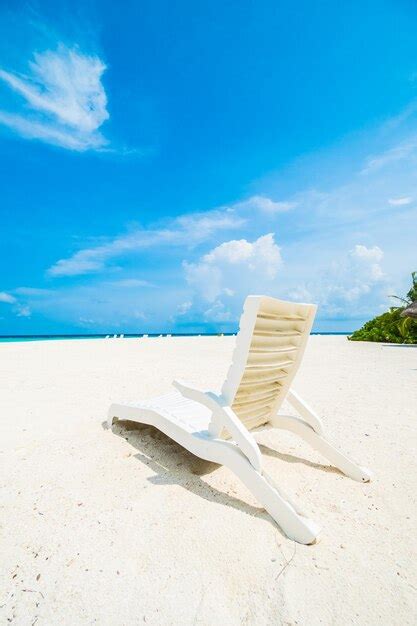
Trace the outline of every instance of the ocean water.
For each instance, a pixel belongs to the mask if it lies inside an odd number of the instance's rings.
[[[0,343],[23,342],[55,340],[80,339],[96,339],[105,338],[107,335],[25,335],[23,336],[0,336]]]
[[[91,339],[120,338],[119,334],[114,338],[114,334],[92,334],[80,335],[38,335],[0,336],[0,343],[26,342],[39,341],[68,340],[74,340]],[[151,333],[147,334],[124,334],[124,339],[131,339],[147,337],[165,337],[170,336],[174,337],[211,336],[234,336],[236,333],[201,333],[179,334],[173,333],[169,334],[165,333]],[[352,332],[313,332],[312,335],[348,335]]]

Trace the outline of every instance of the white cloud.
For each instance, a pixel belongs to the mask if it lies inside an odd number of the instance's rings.
[[[12,305],[11,309],[13,313],[14,313],[19,317],[31,317],[31,311],[29,306],[18,301],[16,297],[6,292],[0,292],[0,303],[4,303]]]
[[[135,320],[139,320],[143,321],[147,320],[147,315],[142,311],[136,310],[132,312],[132,316]]]
[[[265,273],[269,278],[274,278],[281,263],[281,256],[280,251],[274,240],[274,234],[270,233],[261,237],[252,243],[244,239],[225,242],[221,244],[204,256],[202,260],[204,264],[213,265],[225,263],[230,265],[243,264],[251,271],[259,269]]]
[[[366,164],[361,173],[366,174],[372,173],[385,167],[388,165],[392,166],[395,163],[414,156],[417,149],[417,138],[414,136],[402,141],[387,150],[382,152],[379,154],[368,157]]]
[[[101,270],[110,259],[153,247],[169,245],[174,246],[188,246],[195,245],[209,238],[214,232],[235,228],[244,224],[244,220],[235,214],[231,209],[227,211],[214,211],[181,216],[172,221],[164,228],[139,229],[98,246],[81,250],[68,258],[59,260],[46,272],[51,276],[71,276],[85,274]]]
[[[102,148],[108,143],[98,130],[109,117],[106,94],[101,79],[106,67],[99,57],[85,55],[76,48],[69,48],[61,43],[54,52],[50,50],[33,54],[33,61],[29,62],[29,74],[21,75],[0,68],[0,79],[25,100],[26,107],[22,107],[18,113],[12,113],[4,110],[0,111],[0,123],[7,126],[25,138],[40,140],[69,149],[79,151]]]
[[[248,200],[205,212],[199,212],[181,215],[162,226],[158,225],[147,229],[137,229],[127,234],[116,237],[103,244],[80,250],[68,258],[59,259],[56,263],[47,270],[47,274],[52,277],[88,274],[101,271],[111,259],[154,247],[171,246],[194,246],[210,239],[214,234],[222,231],[235,229],[246,226],[253,216],[248,214],[248,209],[259,210],[272,214],[294,207],[297,203],[285,202],[275,202],[265,196],[254,196]],[[241,242],[236,242],[234,252],[229,246],[227,254],[246,254],[242,248],[245,244]]]
[[[371,248],[367,248],[365,245],[357,244],[351,252],[352,256],[369,260],[374,260],[378,262],[382,260],[383,256],[383,251],[377,245]]]
[[[413,200],[411,197],[399,197],[397,198],[392,198],[388,200],[389,204],[393,206],[403,206],[411,204]]]
[[[203,257],[203,262],[210,264],[218,262],[227,262],[233,264],[239,263],[243,261],[247,261],[253,254],[254,244],[251,243],[244,239],[239,240],[234,240],[222,243]]]
[[[178,315],[183,315],[185,314],[191,309],[192,305],[192,301],[185,301],[177,306],[177,311]]]
[[[174,223],[174,231],[170,233],[174,239],[179,237],[181,240],[190,237],[193,242],[199,242],[204,241],[211,236],[214,232],[237,227],[242,226],[246,223],[246,219],[238,215],[236,211],[233,209],[217,209],[203,213],[196,213],[179,216]]]
[[[280,250],[274,240],[274,235],[270,233],[250,242],[245,239],[228,241],[221,244],[202,257],[197,263],[183,263],[187,283],[195,289],[195,290],[204,301],[213,302],[222,295],[230,296],[231,293],[238,295],[238,299],[247,294],[271,289],[271,285],[282,263]]]
[[[313,302],[319,304],[319,318],[356,317],[378,307],[380,303],[386,301],[387,284],[385,275],[380,264],[383,258],[383,250],[378,246],[366,246],[358,243],[349,251],[333,251],[333,259],[318,266],[313,255],[310,266],[306,261],[310,253],[305,249],[301,262],[295,266],[287,262],[285,272],[279,273],[282,263],[281,253],[271,233],[251,242],[245,239],[225,242],[204,255],[195,263],[184,262],[186,280],[194,292],[193,305],[187,311],[190,321],[198,320],[198,316],[207,322],[226,323],[236,321],[240,314],[243,300],[249,294],[264,294],[304,302]]]
[[[47,143],[68,149],[78,151],[83,151],[87,149],[99,149],[107,142],[98,134],[91,134],[88,136],[65,130],[56,125],[25,118],[19,115],[15,115],[0,111],[0,123],[8,127],[24,138],[40,140]]]
[[[19,317],[31,317],[31,310],[29,306],[25,305],[18,304],[16,308],[16,315]]]
[[[358,243],[350,253],[351,257],[358,259],[362,262],[362,270],[356,267],[356,273],[360,275],[365,270],[365,284],[373,283],[377,283],[383,279],[384,279],[385,275],[379,263],[382,261],[384,254],[382,250],[379,246],[373,246],[372,249]]]
[[[149,287],[154,287],[154,285],[146,280],[132,278],[128,278],[115,281],[110,283],[112,286],[126,288]]]
[[[88,249],[79,251],[72,257],[68,259],[61,259],[57,261],[55,265],[48,269],[47,273],[51,276],[74,276],[93,272],[101,269],[104,265],[104,258],[102,258],[104,253],[103,247],[95,249]]]
[[[0,292],[0,302],[7,303],[11,304],[16,302],[16,298],[10,294],[5,292]]]
[[[213,322],[221,323],[233,321],[234,317],[232,311],[228,309],[224,303],[218,300],[217,300],[203,313],[204,319],[208,321]]]
[[[386,280],[380,264],[383,258],[383,251],[379,246],[367,247],[361,244],[357,244],[347,253],[339,252],[328,265],[324,264],[320,267],[304,281],[298,281],[297,288],[288,290],[288,295],[291,299],[315,302],[319,305],[318,316],[322,318],[355,317],[366,315],[377,307],[382,301],[386,301]]]
[[[235,204],[233,207],[239,209],[257,210],[269,214],[273,215],[277,213],[285,212],[297,206],[297,202],[281,201],[273,201],[270,197],[259,195],[255,195],[244,201]]]

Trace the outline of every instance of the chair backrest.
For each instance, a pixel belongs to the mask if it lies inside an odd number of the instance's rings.
[[[270,417],[278,411],[282,403],[300,364],[316,313],[317,305],[288,302],[264,296],[248,296],[244,305],[231,366],[222,389],[222,395],[240,419],[249,430],[267,423]]]

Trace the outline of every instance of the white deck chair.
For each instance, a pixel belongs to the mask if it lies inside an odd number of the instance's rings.
[[[137,404],[111,404],[107,420],[110,428],[115,418],[130,420],[155,426],[195,455],[207,460],[227,466],[237,475],[289,537],[303,544],[314,543],[320,528],[305,515],[298,505],[289,499],[263,469],[261,452],[250,430],[265,426],[284,429],[299,435],[345,474],[356,480],[366,482],[370,480],[370,472],[349,460],[325,438],[323,425],[320,419],[290,387],[301,361],[316,312],[316,305],[292,303],[261,296],[249,296],[245,303],[231,366],[220,395],[179,381],[172,382],[177,391]],[[277,413],[286,398],[301,417],[282,415]]]

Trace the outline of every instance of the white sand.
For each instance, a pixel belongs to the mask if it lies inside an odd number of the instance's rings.
[[[287,539],[231,472],[197,459],[161,434],[148,427],[114,427],[114,433],[101,427],[111,400],[139,400],[168,390],[174,376],[217,388],[225,375],[233,346],[233,338],[56,341],[0,345],[1,393],[1,508],[0,623],[25,625],[136,624],[273,625],[415,624],[417,606],[416,513],[416,463],[417,349],[348,342],[344,337],[312,337],[295,387],[323,417],[332,438],[348,453],[375,472],[374,482],[365,486],[341,475],[291,435],[280,432],[259,434],[259,440],[275,449],[264,456],[267,469],[287,491],[294,494],[323,529],[320,543],[306,548]]]

